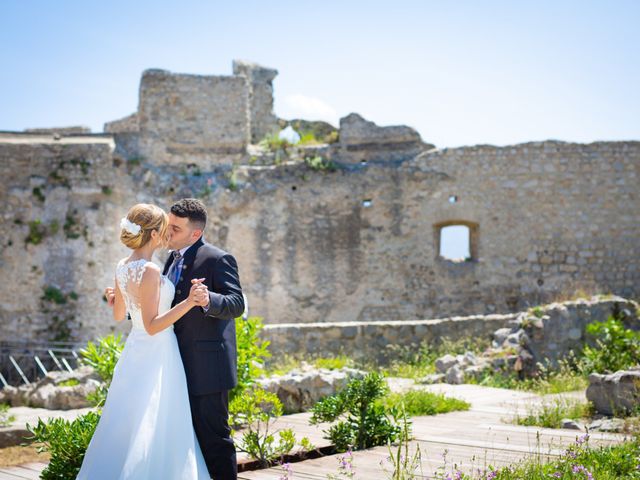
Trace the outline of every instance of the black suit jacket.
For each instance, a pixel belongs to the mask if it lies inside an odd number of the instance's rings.
[[[185,251],[181,275],[177,283],[172,306],[188,297],[192,278],[205,278],[204,283],[209,289],[210,304],[207,312],[201,307],[194,307],[173,325],[185,370],[189,393],[195,395],[200,395],[227,390],[237,385],[237,356],[235,318],[241,316],[244,310],[244,301],[239,278],[237,262],[231,254],[203,241],[202,237]],[[166,274],[172,261],[171,255],[165,264],[163,273]]]

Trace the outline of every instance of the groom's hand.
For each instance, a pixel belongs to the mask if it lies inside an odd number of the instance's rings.
[[[209,295],[208,288],[202,283],[206,278],[202,278],[200,279],[191,279],[193,292],[195,289],[194,297],[197,306],[207,307],[209,303]]]
[[[104,298],[106,299],[108,306],[113,307],[115,302],[115,289],[112,287],[106,287],[104,291]]]

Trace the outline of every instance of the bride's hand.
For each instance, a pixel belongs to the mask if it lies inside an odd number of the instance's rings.
[[[104,291],[104,297],[107,301],[108,306],[113,307],[115,302],[115,289],[112,287],[106,287]]]
[[[202,282],[204,278],[200,279],[192,279],[192,286],[189,294],[188,301],[195,306],[206,306],[209,300],[208,297],[208,288]]]

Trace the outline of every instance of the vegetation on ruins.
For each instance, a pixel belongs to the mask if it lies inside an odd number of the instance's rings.
[[[48,315],[48,322],[46,327],[43,331],[51,341],[68,341],[72,339],[75,328],[81,327],[82,323],[77,320],[73,308],[68,308],[70,303],[74,303],[78,298],[78,294],[73,291],[65,293],[57,287],[52,285],[46,285],[43,289],[43,294],[40,299],[41,312]]]
[[[9,404],[0,404],[0,427],[6,427],[11,425],[15,420],[15,416],[9,413]]]
[[[332,172],[337,170],[337,165],[332,161],[318,155],[312,157],[305,157],[304,162],[308,166],[313,170],[320,171]]]

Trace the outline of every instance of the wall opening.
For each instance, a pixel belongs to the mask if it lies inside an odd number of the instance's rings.
[[[454,262],[468,262],[477,259],[477,235],[478,225],[472,222],[464,221],[450,221],[443,222],[435,226],[436,245],[438,254],[438,258]]]

